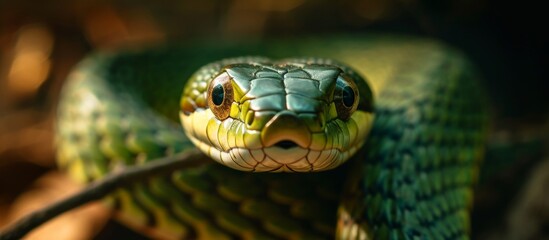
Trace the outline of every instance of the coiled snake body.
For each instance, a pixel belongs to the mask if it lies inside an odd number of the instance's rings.
[[[479,160],[482,156],[486,115],[474,69],[459,52],[433,41],[391,36],[354,36],[344,37],[242,44],[198,43],[194,46],[119,53],[98,53],[84,60],[69,78],[60,101],[57,134],[59,165],[80,181],[85,182],[100,178],[109,172],[195,147],[192,143],[222,165],[214,162],[189,169],[179,170],[168,176],[154,177],[114,192],[107,201],[118,209],[120,220],[135,226],[146,228],[158,237],[190,239],[327,239],[336,237],[342,239],[467,239],[470,230],[469,215]],[[310,173],[256,173],[261,171],[304,172]],[[179,114],[182,119],[186,134],[177,122]],[[255,57],[233,58],[258,55],[270,58]],[[186,83],[186,87],[180,102],[181,92]],[[315,58],[294,58],[308,55]]]

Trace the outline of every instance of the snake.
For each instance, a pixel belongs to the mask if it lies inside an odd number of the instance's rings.
[[[407,36],[370,34],[308,37],[241,42],[213,40],[169,45],[147,49],[132,49],[96,52],[81,61],[65,82],[58,106],[56,137],[58,165],[77,181],[86,184],[131,166],[142,165],[159,158],[197,148],[204,153],[202,165],[175,170],[171,173],[147,178],[116,190],[103,200],[114,209],[118,220],[154,238],[187,239],[470,239],[472,202],[487,133],[487,106],[478,71],[461,51],[435,40]]]

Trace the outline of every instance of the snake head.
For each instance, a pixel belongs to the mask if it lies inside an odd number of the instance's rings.
[[[264,58],[239,58],[225,60],[205,66],[192,76],[183,93],[180,116],[186,133],[196,146],[213,159],[236,170],[262,172],[298,172],[321,171],[334,168],[345,162],[363,145],[372,123],[372,95],[370,89],[364,80],[345,65],[330,60],[308,59],[290,59],[274,62]]]

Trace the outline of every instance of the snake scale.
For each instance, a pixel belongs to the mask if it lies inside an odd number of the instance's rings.
[[[280,159],[266,163],[270,153],[266,147],[262,156],[247,165],[233,162],[231,168],[204,158],[209,164],[178,170],[169,175],[150,178],[113,192],[105,201],[118,210],[118,218],[159,238],[198,239],[468,239],[470,231],[470,210],[487,128],[486,104],[474,68],[460,52],[435,41],[402,36],[360,35],[242,43],[202,42],[176,47],[96,53],[83,60],[72,73],[63,90],[59,106],[57,128],[58,164],[80,182],[90,182],[114,171],[193,148],[198,137],[186,135],[179,122],[179,115],[202,114],[211,114],[218,107],[215,117],[236,119],[260,130],[281,111],[285,120],[271,136],[278,137],[278,150],[316,144],[305,128],[320,134],[333,122],[344,125],[353,120],[357,126],[327,141],[342,153],[352,143],[359,142],[350,160],[315,165],[313,160],[321,157],[292,152],[285,157],[306,159],[299,164],[280,163]],[[241,84],[249,68],[256,69],[247,73],[248,79],[272,79],[256,85],[267,98],[262,102],[250,100],[248,106],[232,106],[256,90],[241,93],[253,83]],[[286,84],[296,84],[295,78],[308,78],[300,82],[304,86],[310,83],[329,96],[308,95]],[[183,122],[187,132],[201,131],[187,129],[201,125],[211,127],[210,121],[203,116],[194,122]],[[212,150],[212,146],[197,146],[220,162],[228,161],[226,156]],[[305,104],[309,100],[298,100],[305,95],[319,99],[327,107],[312,107]],[[303,109],[321,110],[324,119],[319,120]],[[281,136],[297,134],[308,133],[290,143]],[[256,154],[261,152],[244,149],[231,157]],[[271,93],[275,80],[284,85]],[[181,95],[187,79],[191,79],[183,99]],[[286,171],[282,173],[257,173],[261,168],[265,171]],[[300,125],[287,129],[284,125],[290,126],[299,118]],[[239,56],[265,56],[269,59],[255,57],[235,58]],[[348,116],[356,110],[362,117]],[[287,171],[314,171],[306,173],[287,173]],[[224,103],[227,97],[235,98],[233,102]],[[223,88],[211,83],[220,80]],[[327,159],[338,159],[329,152]],[[349,134],[359,136],[349,141]],[[289,58],[293,58],[292,63],[283,62]],[[334,169],[321,172],[322,167]],[[266,107],[267,116],[261,114]]]

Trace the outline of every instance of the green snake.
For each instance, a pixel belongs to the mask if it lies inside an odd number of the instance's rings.
[[[69,77],[60,99],[57,126],[58,164],[80,182],[90,182],[111,172],[197,147],[212,159],[202,159],[209,164],[176,171],[169,175],[149,178],[113,192],[105,201],[117,209],[117,218],[156,237],[188,239],[465,239],[470,235],[470,210],[486,133],[485,105],[475,69],[459,51],[435,41],[409,37],[369,35],[312,38],[240,43],[199,42],[183,46],[96,53],[82,61]]]

